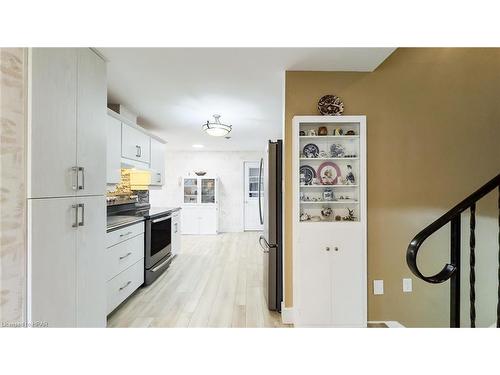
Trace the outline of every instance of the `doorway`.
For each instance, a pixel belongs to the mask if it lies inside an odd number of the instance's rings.
[[[263,195],[263,177],[264,176],[259,176],[260,169],[260,161],[246,161],[244,164],[244,231],[259,231],[263,229],[263,225],[261,224],[259,210],[259,191],[261,196]],[[260,190],[259,187],[259,177],[260,177]]]

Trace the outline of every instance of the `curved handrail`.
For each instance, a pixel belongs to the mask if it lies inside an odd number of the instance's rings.
[[[441,283],[447,280],[453,275],[456,270],[456,266],[452,264],[446,264],[440,272],[432,276],[424,276],[419,270],[416,262],[419,249],[423,242],[431,235],[458,216],[473,205],[480,199],[500,185],[500,174],[499,174],[491,180],[443,215],[436,220],[421,231],[413,238],[408,247],[406,255],[407,264],[414,275],[429,283]]]

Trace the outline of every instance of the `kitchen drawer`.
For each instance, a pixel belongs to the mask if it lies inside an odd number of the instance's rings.
[[[106,247],[110,247],[115,245],[119,243],[144,233],[144,222],[140,222],[135,224],[118,229],[107,233],[106,242]]]
[[[106,249],[106,281],[111,279],[144,257],[144,234],[141,234],[130,239],[126,240]]]
[[[109,314],[138,288],[144,283],[144,259],[140,260],[107,282],[107,314]]]

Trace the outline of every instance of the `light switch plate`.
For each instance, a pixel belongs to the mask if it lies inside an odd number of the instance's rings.
[[[403,281],[403,292],[412,292],[412,279],[410,278],[404,278]]]
[[[374,295],[383,295],[384,293],[384,289],[383,280],[374,280],[373,283],[373,291]]]

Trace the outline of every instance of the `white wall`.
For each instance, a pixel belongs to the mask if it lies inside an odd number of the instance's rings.
[[[161,207],[181,206],[183,199],[182,193],[181,178],[189,174],[194,175],[194,171],[206,171],[208,175],[219,176],[220,226],[220,232],[239,232],[244,230],[243,211],[244,189],[244,161],[259,161],[265,152],[237,152],[225,151],[221,152],[203,151],[166,151],[165,184],[161,190],[150,190],[150,202],[152,206]]]

